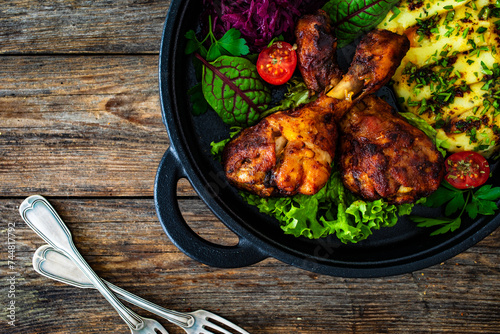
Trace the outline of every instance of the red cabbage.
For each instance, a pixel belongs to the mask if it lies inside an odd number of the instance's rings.
[[[303,15],[317,10],[326,1],[312,0],[203,0],[205,8],[202,19],[206,26],[208,23],[208,16],[212,17],[212,27],[215,37],[220,38],[229,28],[235,28],[239,30],[249,46],[252,52],[258,52],[267,46],[270,41],[275,37],[282,35],[286,40],[291,41],[294,39],[293,33],[296,20]]]

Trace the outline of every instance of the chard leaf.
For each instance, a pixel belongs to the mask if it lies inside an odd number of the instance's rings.
[[[329,0],[322,8],[327,12],[331,18],[335,29],[339,48],[346,46],[364,33],[372,29],[382,21],[390,10],[399,0]]]
[[[271,100],[271,95],[270,91],[260,78],[254,64],[244,57],[221,56],[214,61],[209,63],[200,57],[199,59],[204,62],[202,84],[203,95],[208,103],[217,113],[226,124],[233,126],[250,126],[257,122],[262,112],[266,110]]]

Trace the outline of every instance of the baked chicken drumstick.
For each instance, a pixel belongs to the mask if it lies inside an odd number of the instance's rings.
[[[257,124],[244,130],[227,144],[223,152],[223,164],[226,176],[233,185],[264,197],[278,195],[293,195],[299,193],[311,195],[319,191],[326,183],[331,173],[331,168],[336,148],[338,120],[351,108],[354,102],[375,91],[388,82],[408,49],[401,45],[407,43],[407,39],[387,31],[376,30],[370,33],[360,42],[355,58],[348,73],[333,90],[326,95],[322,94],[313,102],[294,110],[277,112],[266,117]],[[368,53],[371,48],[375,53]]]
[[[337,63],[336,50],[337,41],[332,32],[329,14],[320,9],[317,13],[304,16],[298,20],[295,32],[296,38],[298,62],[298,67],[305,83],[310,90],[321,92],[336,85],[343,78],[343,73],[340,69]]]
[[[428,196],[438,188],[443,176],[443,156],[436,148],[432,141],[420,130],[406,122],[387,102],[373,95],[369,95],[353,108],[344,116],[339,125],[340,135],[340,153],[339,166],[344,185],[350,190],[366,199],[372,201],[383,197],[390,203],[399,204],[415,202],[419,198]]]
[[[340,141],[340,152],[339,166],[343,183],[351,191],[370,201],[385,198],[388,202],[397,204],[412,203],[418,199],[429,195],[439,187],[444,173],[443,157],[434,144],[423,132],[409,124],[385,101],[372,95],[367,95],[356,98],[362,102],[349,109],[339,123]],[[392,50],[399,44],[407,53],[408,43],[403,41],[404,37],[396,37],[384,31],[369,34],[359,46],[353,63],[341,82],[328,92],[328,96],[350,100],[352,92],[364,88],[369,91],[376,91],[385,84],[385,73],[392,73],[399,64],[399,53],[387,51]],[[397,41],[390,41],[394,37]]]
[[[349,109],[339,124],[340,140],[340,153],[339,166],[343,183],[351,191],[370,201],[384,198],[391,204],[413,203],[418,199],[429,195],[439,187],[444,173],[443,157],[434,144],[422,131],[409,124],[385,101],[372,95],[366,95],[356,98],[362,101],[354,107]],[[353,63],[341,82],[327,94],[332,97],[352,99],[349,93],[364,88],[369,91],[376,91],[385,84],[385,73],[393,72],[399,64],[399,53],[387,51],[395,48],[398,43],[407,51],[409,45],[403,41],[395,43],[389,39],[406,39],[402,37],[395,37],[384,31],[369,34],[359,46]]]

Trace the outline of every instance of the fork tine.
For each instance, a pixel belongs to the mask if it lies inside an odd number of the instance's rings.
[[[225,334],[251,334],[246,331],[240,327],[229,321],[228,320],[217,315],[209,312],[205,315],[206,322],[207,320],[210,324],[211,325],[209,327],[221,332]],[[214,321],[226,326],[226,327],[234,331],[228,331],[227,329],[223,328],[216,323],[214,323]]]
[[[154,328],[155,332],[155,333],[152,334],[169,334],[168,332],[163,326],[159,325],[158,326]]]
[[[134,332],[132,333],[141,334],[169,334],[167,330],[157,321],[153,319],[147,318],[143,318],[145,325],[141,330],[132,331]]]
[[[169,334],[165,328],[161,327],[162,328],[155,328],[155,332],[151,334]]]
[[[211,322],[210,325],[204,325],[202,328],[205,330],[204,333],[209,334],[216,334],[213,332],[209,330],[214,330],[218,332],[216,333],[229,334],[236,334],[233,332],[231,332],[217,325],[213,325]]]

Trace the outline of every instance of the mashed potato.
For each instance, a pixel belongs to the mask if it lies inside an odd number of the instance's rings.
[[[403,60],[393,79],[393,88],[401,103],[403,109],[420,116],[437,130],[439,139],[448,141],[450,152],[469,150],[476,151],[489,158],[500,150],[500,8],[496,8],[493,0],[458,1],[454,0],[432,0],[428,1],[402,0],[399,5],[392,10],[378,27],[407,35],[411,43],[411,48]]]

